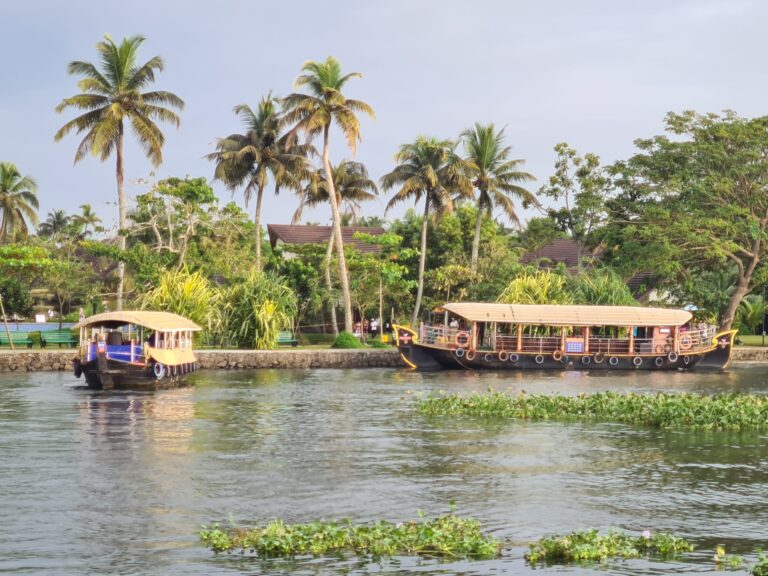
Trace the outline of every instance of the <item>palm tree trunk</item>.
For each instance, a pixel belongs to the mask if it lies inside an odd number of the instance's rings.
[[[327,249],[324,264],[324,271],[326,287],[328,291],[329,297],[330,317],[333,329],[333,333],[334,337],[337,337],[339,333],[336,312],[336,303],[332,296],[333,289],[330,272],[331,260],[334,244],[334,238],[332,233],[329,237]]]
[[[329,199],[331,204],[333,220],[333,230],[339,262],[340,277],[344,309],[344,319],[345,331],[352,334],[352,313],[351,298],[347,268],[341,231],[341,220],[335,187],[333,181],[331,168],[329,158],[329,130],[330,126],[327,123],[324,129],[323,162],[326,182],[329,193]]]
[[[420,256],[417,295],[411,321],[411,327],[417,329],[417,324],[423,291],[424,283],[424,277],[426,254],[427,245],[428,223],[430,204],[429,191],[425,196],[425,207],[424,211],[421,236]]]
[[[259,185],[257,193],[257,197],[254,220],[256,232],[256,242],[255,246],[256,254],[256,268],[258,271],[262,271],[261,244],[261,231],[260,222],[263,192],[263,186]]]
[[[480,237],[482,222],[483,211],[478,200],[477,210],[471,256],[471,271],[473,276],[477,274],[479,254],[479,249]]]
[[[124,180],[123,157],[123,137],[124,133],[122,119],[118,125],[118,133],[116,149],[116,170],[118,201],[118,246],[121,251],[125,251],[126,247],[126,239],[123,233],[122,233],[126,226],[127,202],[123,186]],[[125,263],[121,260],[118,264],[118,283],[116,308],[118,311],[122,310],[125,272]]]

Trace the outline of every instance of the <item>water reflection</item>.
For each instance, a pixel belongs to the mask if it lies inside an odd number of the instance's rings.
[[[729,391],[767,391],[765,368],[747,368],[725,374],[446,373],[424,374],[405,371],[320,370],[200,372],[192,375],[193,387],[149,393],[91,392],[72,388],[77,383],[64,374],[0,375],[0,506],[7,521],[0,524],[0,572],[39,574],[361,574],[476,574],[528,572],[521,557],[526,543],[545,534],[589,527],[669,530],[695,539],[702,552],[676,564],[635,561],[610,566],[607,572],[628,574],[691,573],[712,570],[711,549],[721,541],[733,552],[748,552],[767,542],[764,520],[768,515],[768,446],[766,434],[663,431],[613,424],[589,424],[422,417],[414,410],[413,394],[442,389],[452,391],[497,390],[578,393],[609,389]],[[347,516],[356,521],[413,519],[419,509],[433,515],[447,510],[454,499],[460,513],[477,517],[495,536],[509,540],[510,557],[488,562],[448,562],[403,558],[378,564],[335,558],[264,562],[236,556],[217,558],[196,544],[194,535],[201,524],[233,518],[242,525],[278,517],[294,522]],[[600,567],[548,567],[546,572],[607,573]]]

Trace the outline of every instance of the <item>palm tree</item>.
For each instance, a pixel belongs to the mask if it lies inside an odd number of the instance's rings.
[[[366,168],[362,163],[346,160],[342,160],[340,164],[332,167],[332,180],[334,184],[337,198],[337,205],[346,207],[341,218],[350,217],[354,222],[360,209],[360,202],[375,199],[378,191],[375,182],[370,179]],[[308,207],[314,207],[329,201],[329,193],[323,167],[316,172],[306,188],[302,191],[300,203],[293,215],[292,223],[298,223],[301,219],[304,209]],[[334,245],[334,238],[331,234],[328,244],[324,264],[324,271],[327,293],[332,294],[332,286],[330,270],[331,257]],[[331,321],[334,335],[338,336],[338,328],[335,303],[331,300],[330,305]]]
[[[208,159],[216,162],[215,177],[224,183],[233,192],[242,186],[246,205],[256,191],[256,205],[254,218],[256,230],[256,268],[261,271],[261,228],[260,224],[263,193],[269,182],[270,173],[275,183],[275,192],[279,193],[280,187],[285,185],[299,190],[302,181],[309,176],[305,157],[315,152],[310,145],[300,145],[282,133],[284,122],[278,111],[279,101],[270,94],[259,101],[257,112],[245,104],[234,107],[234,112],[241,118],[246,128],[245,134],[233,134],[217,141],[217,151],[208,155]]]
[[[0,162],[0,212],[2,216],[0,220],[0,242],[14,239],[18,236],[28,236],[30,225],[37,225],[38,221],[37,211],[39,206],[36,194],[37,190],[36,182],[29,176],[22,177],[18,169],[13,163],[5,162]]]
[[[70,108],[88,111],[63,125],[54,137],[57,142],[72,131],[85,136],[78,146],[74,162],[79,162],[90,152],[105,162],[115,151],[120,233],[118,237],[119,248],[124,251],[126,242],[122,230],[126,229],[127,201],[123,187],[124,175],[123,150],[125,122],[129,121],[132,130],[148,159],[156,166],[161,165],[164,136],[155,122],[164,121],[179,126],[179,117],[166,106],[182,109],[185,103],[175,94],[165,91],[140,92],[143,88],[155,80],[155,73],[164,70],[163,60],[157,55],[141,65],[137,64],[138,49],[146,38],[138,35],[125,39],[117,46],[108,35],[95,46],[101,60],[98,67],[91,62],[73,61],[68,66],[68,73],[84,76],[77,84],[82,93],[63,100],[56,108],[57,113]],[[125,264],[121,261],[118,266],[119,281],[117,293],[117,308],[122,310]]]
[[[536,197],[518,183],[534,181],[535,177],[518,169],[525,161],[520,159],[510,159],[511,146],[504,146],[504,129],[496,130],[493,123],[485,125],[476,122],[474,129],[466,129],[461,135],[466,154],[465,160],[472,183],[478,192],[477,201],[477,212],[472,247],[470,268],[473,275],[477,273],[480,236],[483,215],[492,216],[494,207],[499,206],[515,225],[519,226],[519,221],[511,196],[521,199],[524,205],[538,205]]]
[[[381,178],[381,186],[386,190],[399,186],[399,189],[388,203],[387,210],[404,200],[412,199],[416,202],[425,199],[422,227],[417,295],[411,322],[411,326],[416,326],[423,292],[429,216],[437,219],[453,210],[452,194],[466,196],[471,194],[472,186],[466,175],[466,164],[455,153],[456,143],[450,140],[442,140],[419,136],[414,143],[402,145],[394,160],[399,164],[392,171]]]
[[[81,214],[73,216],[73,220],[79,225],[82,226],[82,236],[87,237],[90,233],[87,227],[91,226],[94,232],[100,230],[101,219],[93,210],[90,204],[80,204]]]
[[[370,177],[366,168],[362,163],[343,159],[338,165],[331,167],[332,173],[332,181],[335,187],[338,205],[343,215],[350,214],[352,222],[356,222],[361,208],[360,202],[371,201],[377,197],[378,190],[376,184]],[[305,208],[313,208],[329,201],[328,187],[323,168],[319,168],[313,175],[308,184],[300,193],[300,203],[293,215],[292,224],[300,222]]]
[[[302,68],[303,74],[298,77],[294,83],[296,87],[306,87],[310,94],[294,93],[283,99],[287,122],[294,125],[294,132],[304,132],[310,139],[322,133],[323,139],[323,148],[322,157],[324,172],[333,218],[333,235],[338,256],[345,316],[345,331],[352,333],[352,308],[348,274],[341,233],[341,217],[330,164],[330,127],[333,122],[341,129],[351,150],[355,153],[357,141],[360,140],[359,123],[356,112],[366,113],[371,117],[375,117],[374,111],[367,103],[357,100],[348,99],[340,92],[351,78],[362,76],[358,73],[342,74],[339,62],[329,55],[325,62],[306,62]]]
[[[66,214],[65,210],[55,210],[48,213],[46,219],[38,228],[38,235],[43,238],[49,238],[55,241],[61,240],[71,229],[72,217]]]

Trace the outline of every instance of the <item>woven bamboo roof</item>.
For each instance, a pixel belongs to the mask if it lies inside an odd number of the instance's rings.
[[[691,313],[683,310],[645,307],[621,306],[563,305],[537,305],[482,303],[450,303],[443,306],[445,310],[470,321],[495,322],[531,325],[574,326],[680,326],[688,322],[692,317]]]
[[[187,318],[168,312],[150,311],[114,311],[91,316],[78,323],[75,328],[90,326],[98,326],[115,327],[128,324],[141,326],[158,331],[178,331],[183,330],[198,331],[203,329]]]

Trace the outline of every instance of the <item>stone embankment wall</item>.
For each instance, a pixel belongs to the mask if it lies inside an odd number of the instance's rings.
[[[398,367],[403,364],[396,349],[389,349],[341,350],[324,349],[312,350],[300,350],[284,349],[272,351],[218,350],[207,350],[195,351],[202,368],[226,369],[247,368],[373,368]],[[23,349],[14,351],[0,351],[0,372],[17,371],[46,371],[71,370],[72,366],[71,362],[77,352],[71,349],[39,350],[28,351]]]
[[[403,364],[396,349],[339,350],[322,349],[314,350],[302,350],[283,349],[276,351],[210,350],[196,351],[201,368],[224,369],[255,368],[371,368],[402,367]],[[68,348],[58,350],[34,350],[0,351],[0,372],[19,371],[46,371],[71,370],[71,362],[76,352]],[[732,365],[742,363],[768,363],[768,348],[750,347],[736,347],[732,354]]]

